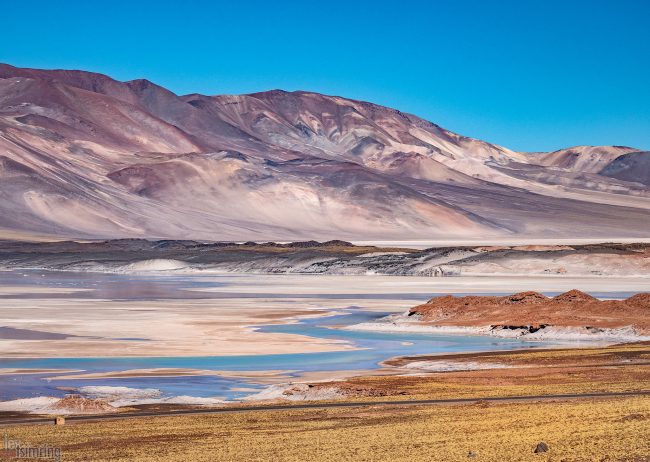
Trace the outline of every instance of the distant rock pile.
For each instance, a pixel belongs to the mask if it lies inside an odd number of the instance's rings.
[[[544,442],[539,442],[534,451],[534,453],[543,453],[548,452],[549,448],[547,444]]]
[[[490,326],[494,329],[526,330],[531,333],[550,327],[575,327],[595,332],[605,329],[631,327],[640,332],[650,332],[650,293],[641,293],[624,300],[600,300],[578,290],[572,290],[555,297],[549,297],[536,292],[524,292],[506,296],[472,296],[456,297],[451,295],[433,298],[426,303],[413,308],[409,311],[408,316],[417,315],[422,322],[438,325],[469,326]]]
[[[115,408],[106,401],[101,399],[89,399],[76,394],[71,394],[61,399],[50,406],[49,410],[53,412],[57,411],[68,414],[95,414],[115,411]]]

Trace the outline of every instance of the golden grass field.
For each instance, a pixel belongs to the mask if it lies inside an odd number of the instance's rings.
[[[433,360],[442,359],[458,361],[489,362],[504,364],[513,367],[508,369],[495,369],[429,374],[423,377],[385,376],[362,377],[350,379],[344,384],[351,387],[360,386],[386,391],[386,395],[394,395],[407,399],[424,399],[554,394],[650,390],[650,342],[594,348],[547,349],[538,351],[510,352],[468,353],[448,355],[421,356],[412,358],[398,358],[386,362],[387,365],[397,365],[413,360]]]
[[[512,403],[390,408],[373,407],[342,409],[249,412],[237,414],[144,418],[134,420],[76,424],[59,427],[52,426],[18,427],[6,430],[11,436],[31,443],[61,446],[65,461],[115,460],[144,461],[352,461],[608,461],[650,461],[650,397],[630,398],[573,400],[564,402]],[[540,441],[546,442],[551,449],[546,454],[534,454],[533,450]],[[476,457],[468,457],[471,450]]]
[[[50,425],[12,427],[3,429],[10,436],[34,445],[47,444],[61,447],[65,461],[113,460],[136,461],[385,461],[650,461],[650,396],[635,396],[493,403],[480,400],[470,404],[415,406],[365,406],[346,408],[246,412],[224,414],[164,417],[141,417],[132,419],[68,424],[62,427]],[[519,368],[428,374],[420,377],[406,376],[366,377],[347,380],[340,386],[378,392],[378,397],[407,399],[504,396],[605,391],[637,391],[650,389],[649,344],[638,344],[604,348],[454,355],[457,360],[465,359],[506,362]],[[545,454],[534,454],[533,450],[540,441],[546,442],[551,449]],[[374,399],[356,396],[353,401]]]

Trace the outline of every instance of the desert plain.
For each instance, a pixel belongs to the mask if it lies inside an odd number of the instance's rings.
[[[58,447],[66,460],[313,460],[635,460],[650,460],[648,421],[650,414],[650,354],[643,296],[630,313],[622,302],[649,287],[645,274],[588,274],[466,275],[455,277],[337,274],[245,273],[183,267],[159,268],[159,261],[120,271],[87,274],[50,268],[5,268],[0,295],[4,307],[1,343],[0,391],[12,394],[0,403],[0,424],[7,435],[28,445]],[[526,338],[530,329],[539,329],[547,316],[558,328],[591,328],[577,337],[549,333],[541,338]],[[607,315],[618,320],[594,318],[579,311],[581,306],[608,307]],[[574,313],[559,318],[552,307],[571,302]],[[479,329],[465,332],[426,331],[433,324],[436,329],[451,327]],[[56,414],[68,418],[64,427],[50,424]],[[500,326],[514,320],[520,330]],[[612,329],[605,337],[592,329]],[[546,452],[534,452],[542,442]]]

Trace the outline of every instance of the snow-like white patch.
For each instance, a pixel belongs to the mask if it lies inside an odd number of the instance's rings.
[[[633,342],[650,340],[650,336],[639,332],[632,326],[617,328],[570,327],[556,326],[548,326],[531,333],[526,329],[514,329],[486,326],[442,326],[423,323],[418,315],[408,317],[403,314],[387,316],[376,321],[356,324],[342,328],[346,330],[386,332],[423,333],[434,335],[448,335],[489,336],[503,338],[514,338],[533,341],[565,341],[569,342],[580,341],[615,342]]]
[[[228,401],[219,398],[207,397],[199,397],[184,395],[176,396],[161,398],[127,398],[110,401],[110,404],[116,407],[120,407],[151,404],[169,404],[186,405],[207,406],[223,404],[227,403]]]
[[[345,330],[384,332],[424,333],[435,335],[490,335],[490,328],[476,327],[454,326],[438,326],[414,323],[407,323],[365,322],[344,327]]]
[[[485,328],[458,326],[438,326],[422,323],[420,315],[407,316],[407,313],[390,315],[374,321],[355,324],[343,327],[344,330],[361,331],[388,332],[425,333],[436,335],[488,335],[489,328]]]
[[[119,272],[124,272],[128,273],[133,272],[149,272],[168,271],[172,271],[184,269],[191,265],[188,263],[183,261],[170,259],[150,259],[136,262],[120,267],[116,270]]]
[[[95,398],[103,399],[114,407],[119,407],[136,405],[141,404],[167,404],[188,405],[207,406],[223,404],[228,402],[218,398],[186,396],[186,395],[161,398],[159,390],[149,389],[138,390],[136,389],[129,389],[131,391],[120,394],[99,393],[87,394]],[[55,407],[62,399],[55,397],[40,396],[42,397],[24,398],[8,401],[0,402],[0,412],[21,412],[33,414],[75,414],[84,413],[77,409],[68,409]],[[127,389],[126,387],[81,387],[84,388],[110,388]],[[158,392],[154,394],[151,390]]]
[[[77,388],[76,392],[90,398],[103,399],[109,401],[119,399],[139,399],[160,397],[161,393],[160,390],[153,388],[143,388],[143,389],[120,386],[85,386]]]
[[[435,361],[417,361],[411,362],[404,366],[405,369],[422,371],[437,372],[469,371],[474,370],[499,369],[512,367],[507,365],[497,363],[467,362],[453,361],[437,360]]]
[[[302,383],[297,383],[287,386],[286,384],[272,385],[257,393],[241,398],[245,401],[256,401],[277,400],[279,399],[293,401],[326,400],[340,399],[346,396],[338,387],[315,387]]]
[[[103,399],[116,407],[146,404],[161,404],[200,405],[213,405],[222,404],[228,402],[219,398],[209,397],[197,397],[184,395],[169,397],[161,397],[162,393],[159,389],[151,388],[145,388],[141,389],[119,386],[85,386],[77,388],[77,392],[87,397]]]
[[[162,399],[159,402],[170,404],[197,405],[205,405],[207,406],[227,403],[228,401],[219,398],[209,397],[198,397],[185,395],[181,395]]]
[[[550,326],[532,333],[525,331],[521,333],[520,337],[532,340],[555,340],[578,341],[626,342],[650,341],[650,336],[638,332],[633,326],[629,326],[618,328],[600,328],[570,327]],[[497,336],[506,336],[501,333],[503,329],[491,331]]]
[[[396,251],[392,252],[371,252],[358,255],[357,258],[369,258],[383,256],[408,255],[408,253],[407,252],[399,251]]]
[[[60,400],[59,398],[42,396],[40,397],[28,398],[24,398],[8,401],[0,402],[0,412],[23,412],[36,413],[47,412],[48,408]]]

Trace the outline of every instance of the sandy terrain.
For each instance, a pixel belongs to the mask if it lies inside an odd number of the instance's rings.
[[[20,285],[11,286],[5,285],[0,288],[0,295],[5,296],[19,295],[28,293],[33,294],[57,294],[78,293],[87,292],[89,289],[62,288],[54,287],[41,287],[30,285],[28,289],[24,286]]]
[[[33,368],[29,369],[20,368],[0,368],[0,375],[13,375],[34,374],[57,373],[69,373],[82,372],[81,370],[73,369],[43,369],[45,368],[37,369]]]
[[[198,300],[128,301],[61,299],[42,299],[38,300],[11,300],[11,309],[2,313],[5,326],[70,335],[63,339],[36,340],[0,339],[0,350],[3,357],[75,357],[128,356],[208,356],[333,351],[351,348],[347,344],[333,340],[323,340],[297,335],[254,332],[250,326],[289,322],[297,316],[305,316],[305,311],[309,309],[309,316],[322,316],[329,312],[319,308],[317,303],[281,300],[264,302],[262,306],[254,299]]]
[[[155,377],[180,377],[203,376],[211,376],[232,377],[253,379],[252,383],[275,383],[290,380],[290,376],[286,375],[294,371],[275,370],[253,371],[231,371],[178,368],[151,368],[149,369],[135,369],[120,371],[99,372],[91,373],[82,373],[48,377],[48,380],[102,379],[111,378],[132,378]]]
[[[405,277],[376,275],[366,276],[310,275],[283,274],[279,275],[266,275],[255,280],[234,275],[224,274],[219,276],[220,281],[236,283],[230,286],[210,288],[194,288],[189,290],[200,292],[264,293],[275,294],[281,293],[308,294],[346,294],[395,295],[394,299],[401,307],[409,303],[399,299],[399,294],[417,293],[422,294],[449,293],[507,293],[511,291],[519,291],[534,290],[544,292],[564,292],[575,288],[587,292],[607,293],[626,292],[637,292],[650,285],[650,281],[643,277],[609,277],[605,279],[585,276],[581,277],[500,276],[488,277],[484,276],[437,278],[409,276]],[[396,312],[400,309],[393,305]]]

